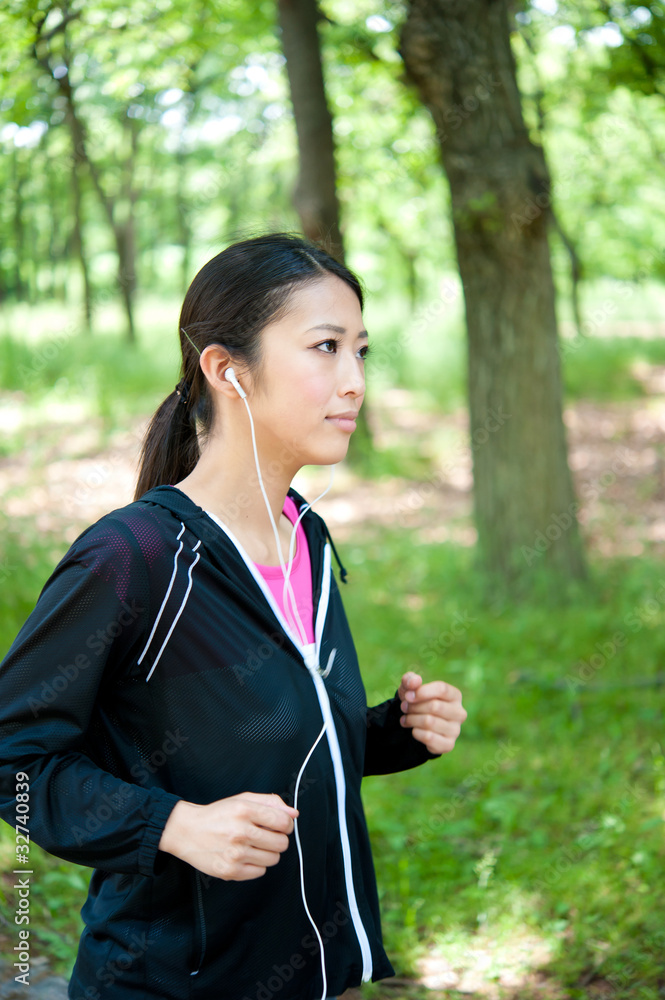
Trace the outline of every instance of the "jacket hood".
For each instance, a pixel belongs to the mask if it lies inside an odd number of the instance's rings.
[[[210,520],[203,508],[196,504],[183,492],[177,486],[161,485],[152,488],[142,495],[137,502],[158,504],[168,510],[187,524],[195,531],[198,524],[201,536],[210,534],[209,524]],[[301,522],[311,547],[310,539],[328,540],[339,569],[340,582],[347,583],[348,572],[342,563],[325,521],[310,507],[303,517]],[[291,486],[287,493],[295,502],[300,512],[308,502]]]

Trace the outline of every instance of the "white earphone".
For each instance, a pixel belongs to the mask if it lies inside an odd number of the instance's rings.
[[[225,370],[225,379],[231,383],[234,387],[242,399],[246,399],[246,394],[238,381],[233,368],[230,367]]]

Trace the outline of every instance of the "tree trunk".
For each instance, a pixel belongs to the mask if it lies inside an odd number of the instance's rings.
[[[65,35],[63,42],[63,51],[59,54],[66,71],[56,79],[60,95],[64,98],[66,118],[70,132],[73,150],[73,169],[87,166],[94,187],[113,233],[118,259],[118,278],[127,320],[127,334],[130,342],[134,342],[136,338],[133,314],[133,303],[136,286],[133,227],[133,210],[136,194],[130,186],[131,195],[128,218],[122,223],[117,222],[114,207],[114,202],[105,190],[98,166],[89,154],[86,127],[79,115],[70,78],[70,52]],[[41,36],[47,14],[36,25],[36,35],[32,50],[34,59],[46,73],[53,76],[48,54],[49,41]],[[133,168],[136,145],[135,129],[132,129],[129,167]],[[68,19],[65,15],[61,24],[56,27],[55,32],[66,32]],[[65,5],[63,12],[66,16],[69,12]]]
[[[57,80],[62,94],[66,98],[67,117],[69,122],[75,153],[75,169],[84,163],[87,167],[94,187],[112,229],[118,260],[117,278],[125,311],[127,323],[127,335],[130,342],[134,342],[136,337],[133,313],[133,303],[136,286],[133,232],[133,217],[131,213],[121,224],[116,218],[114,201],[105,191],[97,164],[90,158],[87,147],[87,136],[83,121],[79,118],[67,72]],[[133,211],[133,203],[129,211]]]
[[[14,205],[13,222],[15,255],[14,260],[14,293],[17,301],[21,301],[27,296],[23,278],[24,250],[24,209],[23,188],[25,181],[25,176],[21,168],[19,149],[14,145],[11,152],[14,196]]]
[[[412,313],[416,311],[418,304],[418,274],[417,270],[418,254],[406,245],[400,234],[389,218],[379,211],[376,223],[378,230],[386,234],[402,260],[405,268],[409,307]]]
[[[344,247],[339,218],[332,116],[328,107],[325,90],[318,25],[321,16],[316,0],[278,0],[278,16],[297,133],[299,156],[299,174],[293,197],[305,236],[319,243],[337,260],[344,262]],[[368,408],[366,402],[359,414],[356,432],[352,439],[348,456],[351,464],[360,464],[372,451],[372,437],[367,418]]]
[[[181,275],[181,292],[184,297],[191,279],[191,262],[192,228],[188,209],[186,192],[187,186],[187,161],[182,142],[178,148],[175,158],[177,174],[177,182],[175,196],[175,204],[179,243],[182,248]]]
[[[112,206],[109,219],[113,227],[118,251],[118,281],[121,291],[128,323],[128,336],[130,341],[136,341],[133,305],[137,286],[136,271],[136,243],[135,208],[137,193],[133,183],[138,143],[138,122],[126,116],[123,121],[128,140],[128,149],[123,165],[121,195],[123,218],[121,222],[116,220],[116,205]]]
[[[523,120],[510,39],[506,0],[410,0],[400,48],[408,73],[432,115],[450,188],[458,263],[464,292],[468,332],[469,388],[475,512],[480,550],[486,565],[507,580],[527,575],[539,565],[550,565],[569,577],[585,577],[585,568],[576,519],[577,508],[567,461],[554,292],[548,243],[550,180],[542,149],[531,142]]]
[[[62,234],[63,224],[62,200],[56,163],[55,159],[50,155],[49,142],[49,136],[47,132],[44,144],[44,151],[45,161],[44,166],[45,184],[50,210],[49,214],[48,243],[46,249],[46,266],[44,270],[48,270],[48,284],[44,281],[41,288],[42,294],[46,297],[65,301],[64,283],[58,280],[59,272],[59,264],[68,257],[67,248],[63,246]]]
[[[320,17],[316,0],[278,0],[279,23],[289,82],[297,134],[299,154],[299,174],[294,193],[294,205],[299,215],[303,232],[307,237],[322,244],[328,252],[340,260],[344,257],[343,241],[339,224],[339,208],[336,189],[336,174],[332,118],[326,98],[317,23]]]
[[[92,306],[93,300],[92,287],[84,242],[83,229],[81,178],[81,165],[74,161],[71,178],[74,208],[74,213],[72,234],[73,240],[73,248],[79,263],[83,283],[84,303],[84,318],[85,328],[88,333],[92,333]]]

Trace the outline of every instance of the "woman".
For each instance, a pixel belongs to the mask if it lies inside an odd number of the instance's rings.
[[[407,672],[393,698],[368,711],[352,640],[331,566],[331,543],[324,523],[289,485],[303,464],[333,465],[344,458],[363,397],[367,336],[362,323],[362,291],[354,275],[316,246],[291,235],[275,233],[229,246],[199,272],[188,291],[179,320],[183,378],[155,414],[145,439],[135,501],[106,515],[81,534],[56,568],[0,669],[0,815],[14,826],[16,772],[29,784],[31,837],[53,855],[95,868],[82,914],[86,925],[68,990],[71,999],[315,1000],[394,973],[382,947],[377,892],[360,794],[361,776],[408,769],[452,749],[466,715],[457,688]]]

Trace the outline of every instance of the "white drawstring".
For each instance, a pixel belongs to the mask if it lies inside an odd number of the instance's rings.
[[[324,671],[321,672],[321,677],[326,678],[330,672],[335,656],[337,650],[334,647],[330,654],[327,665]]]
[[[289,589],[301,629],[300,632],[302,644],[306,644],[307,638],[298,611],[294,593],[290,581],[290,577],[295,556],[295,545],[297,528],[304,514],[328,492],[331,488],[334,480],[335,467],[333,464],[331,468],[329,482],[325,490],[309,503],[305,505],[293,525],[289,546],[289,563],[284,578],[284,583],[282,597],[283,604],[286,606],[286,598],[287,588]]]

